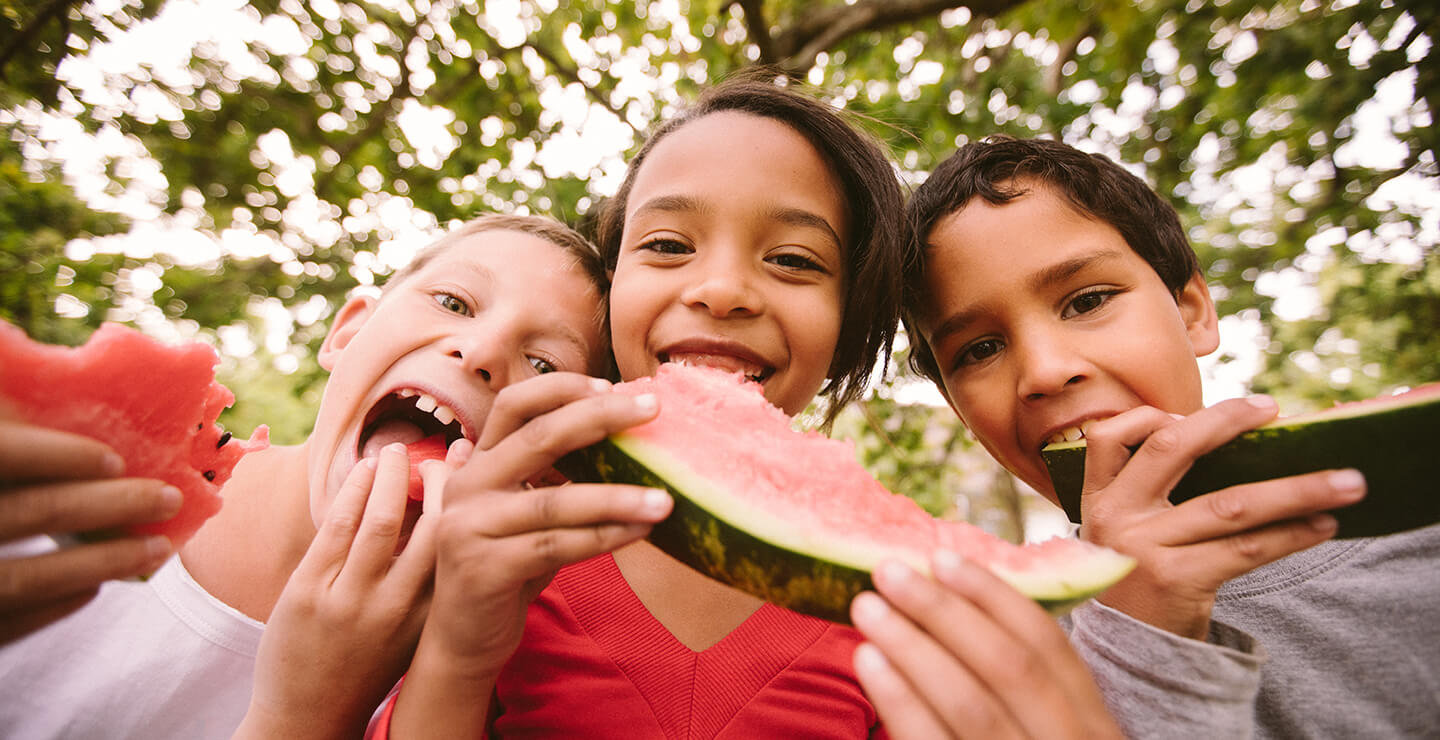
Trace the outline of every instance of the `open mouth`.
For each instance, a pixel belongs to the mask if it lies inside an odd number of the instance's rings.
[[[1086,438],[1088,430],[1099,420],[1089,419],[1077,425],[1064,428],[1056,432],[1042,442],[1041,448],[1053,444],[1078,441]]]
[[[356,450],[361,458],[377,455],[385,445],[397,442],[408,445],[437,436],[443,439],[445,448],[462,437],[470,437],[453,409],[439,402],[432,396],[416,389],[402,388],[387,395],[378,401],[366,416]]]
[[[710,367],[743,374],[747,379],[762,384],[774,374],[774,369],[733,355],[725,354],[701,353],[661,353],[658,358],[662,364],[670,362],[689,366]]]

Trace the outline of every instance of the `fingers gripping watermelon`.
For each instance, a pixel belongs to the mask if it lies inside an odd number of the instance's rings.
[[[1431,441],[1440,430],[1440,383],[1431,383],[1402,394],[1343,404],[1322,411],[1282,418],[1241,435],[1197,459],[1167,497],[1175,504],[1232,486],[1329,469],[1356,468],[1365,476],[1367,492],[1361,502],[1333,511],[1339,525],[1337,538],[1378,536],[1440,523],[1440,496],[1433,495],[1435,466]],[[1041,451],[1058,499],[1072,521],[1079,523],[1087,444],[1082,440],[1049,445]]]
[[[268,446],[268,430],[261,426],[249,441],[236,440],[214,423],[220,413],[234,401],[233,393],[213,379],[218,357],[214,349],[200,342],[169,346],[121,324],[104,324],[84,345],[74,348],[33,342],[17,327],[0,321],[0,405],[27,423],[83,435],[105,442],[126,460],[126,477],[162,479],[181,490],[184,500],[180,512],[168,521],[133,527],[135,534],[166,534],[178,548],[221,506],[220,489],[243,454]]]
[[[1010,544],[966,523],[934,519],[910,499],[889,492],[858,463],[851,444],[792,430],[790,418],[765,400],[758,385],[735,373],[665,364],[655,376],[616,385],[618,393],[655,393],[661,409],[656,419],[566,457],[557,467],[575,480],[636,483],[666,488],[675,496],[674,512],[652,530],[651,540],[670,555],[715,578],[777,604],[837,622],[848,622],[848,604],[856,593],[872,587],[869,574],[882,559],[894,556],[927,573],[930,553],[943,547],[983,565],[1057,614],[1095,595],[1128,573],[1134,561],[1115,552],[1070,538],[1023,546]]]

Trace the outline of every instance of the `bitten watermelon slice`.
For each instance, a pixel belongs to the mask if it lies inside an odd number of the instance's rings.
[[[676,499],[673,514],[653,529],[650,539],[669,554],[704,573],[777,604],[837,622],[848,622],[848,604],[856,593],[871,587],[870,573],[882,558],[895,557],[926,573],[931,552],[943,547],[983,565],[1053,612],[1060,613],[1120,580],[1133,566],[1131,558],[1076,539],[1056,539],[1028,546],[1015,546],[966,523],[934,519],[910,499],[889,492],[858,463],[851,444],[792,430],[789,417],[763,399],[760,386],[735,373],[665,364],[655,376],[616,385],[618,393],[655,393],[661,408],[657,418],[564,458],[558,468],[575,480],[636,483],[668,488]]]
[[[243,454],[268,446],[268,430],[261,426],[249,441],[234,440],[214,423],[221,411],[235,400],[231,392],[213,379],[218,357],[214,349],[200,342],[169,346],[121,324],[104,324],[79,348],[34,343],[20,328],[0,321],[0,405],[28,423],[91,437],[106,443],[125,459],[127,477],[162,479],[181,490],[184,504],[176,516],[166,521],[133,527],[135,534],[164,534],[178,547],[221,507],[220,489]]]
[[[1339,525],[1337,537],[1362,537],[1388,534],[1440,522],[1440,496],[1434,495],[1435,464],[1434,439],[1440,432],[1440,383],[1433,383],[1397,395],[1338,405],[1323,411],[1282,418],[1239,436],[1198,459],[1168,497],[1176,505],[1202,494],[1236,485],[1328,469],[1357,468],[1366,477],[1367,494],[1360,502],[1333,512]],[[1084,479],[1085,441],[1051,444],[1041,451],[1059,500],[1072,522],[1080,522],[1080,498]]]

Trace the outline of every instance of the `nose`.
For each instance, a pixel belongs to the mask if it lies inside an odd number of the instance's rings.
[[[1059,394],[1068,388],[1082,382],[1093,374],[1093,368],[1080,349],[1064,339],[1044,332],[1031,332],[1024,342],[1010,348],[1019,361],[1019,378],[1017,384],[1017,393],[1024,401],[1034,401]]]
[[[685,305],[706,310],[715,318],[723,318],[756,314],[763,310],[763,298],[753,283],[756,277],[751,274],[752,268],[740,255],[729,256],[718,249],[695,265],[694,280],[682,292],[681,299]]]
[[[473,325],[452,335],[449,340],[448,355],[458,361],[464,369],[493,391],[499,391],[517,377],[513,365],[521,360],[520,342],[515,330],[503,319],[489,316],[489,320],[476,320]]]

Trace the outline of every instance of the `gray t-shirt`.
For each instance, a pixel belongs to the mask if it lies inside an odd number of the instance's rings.
[[[1217,595],[1210,637],[1204,643],[1166,633],[1092,601],[1076,610],[1067,620],[1073,642],[1093,671],[1112,711],[1130,736],[1140,738],[1204,737],[1313,738],[1440,738],[1440,524],[1387,537],[1328,542],[1260,568],[1225,584]]]

